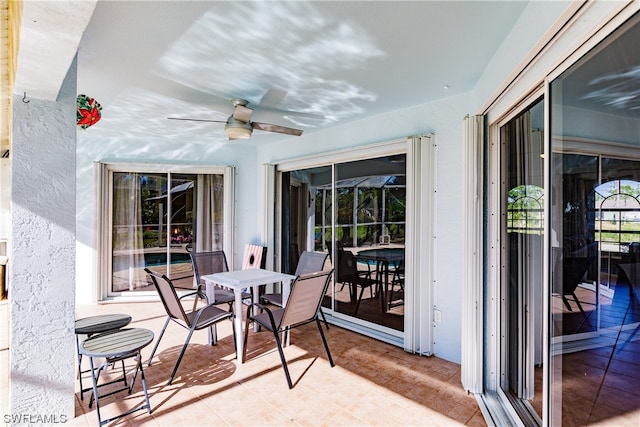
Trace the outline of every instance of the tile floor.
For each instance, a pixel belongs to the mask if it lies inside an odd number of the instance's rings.
[[[170,325],[152,365],[144,368],[152,409],[151,415],[140,410],[110,425],[188,426],[197,425],[246,426],[307,426],[318,425],[341,426],[389,426],[486,425],[475,398],[465,393],[460,384],[460,366],[437,358],[412,355],[398,348],[334,326],[325,331],[336,367],[330,368],[315,325],[308,325],[292,331],[291,344],[285,351],[295,388],[289,390],[272,337],[268,332],[250,333],[248,344],[248,361],[241,365],[236,364],[230,322],[224,321],[218,329],[219,343],[214,347],[207,345],[206,331],[195,332],[172,386],[166,383],[187,332],[174,324]],[[131,327],[147,327],[158,335],[166,318],[161,303],[138,303],[134,304],[108,304],[77,307],[77,318],[102,313],[128,313],[134,318]],[[144,402],[139,375],[131,396],[124,392],[101,400],[102,416],[106,418]],[[88,407],[89,393],[82,401],[76,393],[76,417],[67,424],[76,426],[97,425],[96,409]],[[4,337],[0,349],[0,363],[7,367],[7,345]],[[6,318],[6,301],[0,303],[0,311]],[[148,357],[152,349],[152,344],[143,350],[143,357]],[[7,390],[6,378],[2,378],[2,392]]]

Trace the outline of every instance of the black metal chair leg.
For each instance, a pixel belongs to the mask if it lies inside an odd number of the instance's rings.
[[[574,291],[572,294],[572,295],[580,311],[585,318],[587,317],[585,312],[584,312],[583,308],[576,295]]]
[[[323,321],[327,330],[329,329],[329,325],[324,314],[321,307],[320,309],[319,307],[319,313],[322,318]]]
[[[573,311],[570,305],[568,299],[563,295],[561,296],[564,304],[568,310],[572,312]]]
[[[190,329],[188,336],[183,346],[172,373],[168,382],[168,385],[171,385],[175,375],[181,362],[181,361],[189,343],[191,337],[194,331],[194,329]]]
[[[354,316],[357,315],[358,310],[360,305],[363,294],[365,290],[365,287],[362,287],[361,290],[360,294],[356,303],[356,306],[354,312]]]
[[[323,343],[325,349],[328,357],[329,362],[331,367],[334,367],[335,365],[330,352],[326,338],[322,329],[322,327],[319,320],[317,318],[316,321]]]
[[[151,363],[153,358],[162,338],[169,323],[171,319],[168,316],[167,318],[164,325],[154,347],[148,360],[148,366],[151,366]]]
[[[289,388],[289,389],[293,389],[293,385],[288,368],[281,341],[278,334],[277,329],[274,331],[274,335],[280,356],[281,361],[286,377]]]

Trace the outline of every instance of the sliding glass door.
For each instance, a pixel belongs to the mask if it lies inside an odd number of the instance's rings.
[[[107,267],[110,272],[108,295],[117,295],[128,292],[154,290],[143,268],[148,268],[169,276],[177,287],[193,288],[193,271],[189,251],[218,250],[224,249],[225,235],[225,196],[224,173],[148,172],[141,169],[132,171],[115,168],[108,173],[109,187],[108,202],[111,220],[108,232],[110,237],[104,247],[109,255],[110,262]]]
[[[640,113],[638,98],[638,75],[640,56],[635,45],[640,35],[640,16],[636,16],[550,83],[551,184],[550,229],[553,237],[550,250],[552,255],[550,318],[551,349],[550,392],[550,424],[567,426],[637,424],[640,410],[640,265]]]
[[[541,420],[542,410],[543,286],[544,199],[543,148],[543,119],[544,101],[540,100],[500,128],[502,163],[502,230],[503,248],[501,253],[503,277],[501,287],[502,303],[501,366],[501,388],[523,417]]]
[[[282,268],[286,271],[295,272],[295,262],[303,250],[326,251],[335,270],[334,279],[322,306],[337,316],[356,318],[366,323],[400,331],[404,329],[404,268],[406,209],[406,154],[399,154],[337,163],[280,173],[282,207],[280,240],[282,248]]]

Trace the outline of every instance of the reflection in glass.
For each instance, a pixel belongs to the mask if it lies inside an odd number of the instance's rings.
[[[503,291],[504,329],[501,342],[503,354],[501,387],[510,399],[519,403],[514,407],[536,420],[542,417],[542,291],[543,229],[544,213],[542,112],[544,107],[544,101],[539,101],[500,128],[502,148],[504,183],[502,187],[504,249],[502,253],[502,263],[505,273]]]
[[[399,155],[361,160],[295,171],[291,172],[291,180],[308,189],[313,200],[309,205],[314,211],[308,215],[313,216],[312,229],[301,233],[308,234],[313,233],[313,247],[306,250],[327,251],[335,271],[334,275],[335,285],[330,288],[322,306],[337,313],[401,331],[404,327],[404,256],[406,201],[406,155]],[[332,181],[332,171],[335,171],[336,180]],[[303,236],[298,241],[309,241]]]
[[[640,258],[637,250],[640,245],[640,140],[640,113],[637,95],[637,71],[640,67],[640,56],[633,46],[640,35],[640,25],[636,19],[604,42],[552,82],[550,87],[551,113],[551,194],[550,218],[551,240],[551,312],[550,425],[576,426],[637,424],[640,414],[640,291]]]
[[[337,286],[334,295],[336,311],[399,330],[404,330],[404,233],[406,199],[405,156],[398,156],[360,160],[336,165],[336,201],[337,219],[335,239],[335,247],[337,263]]]
[[[114,172],[112,178],[113,185],[112,202],[112,292],[150,290],[144,268],[148,267],[159,273],[168,275],[178,287],[192,288],[193,272],[188,250],[213,250],[222,249],[223,212],[223,176],[219,175]],[[196,214],[199,203],[200,215]]]

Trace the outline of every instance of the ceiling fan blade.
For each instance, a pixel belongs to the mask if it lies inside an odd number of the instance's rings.
[[[311,113],[300,111],[289,110],[281,109],[269,106],[262,106],[262,105],[257,108],[258,114],[265,113],[271,113],[270,116],[275,114],[279,116],[289,116],[299,118],[305,118],[317,120],[321,120],[325,119],[325,116],[320,114],[315,113]]]
[[[254,129],[262,130],[263,131],[279,133],[300,136],[303,132],[302,130],[286,127],[267,123],[255,122],[251,122]]]
[[[253,110],[243,105],[236,105],[233,113],[233,117],[237,120],[247,123],[250,121]]]
[[[281,89],[270,88],[262,97],[256,109],[257,113],[268,112],[282,116],[286,116],[319,120],[323,120],[325,116],[315,113],[306,112],[277,108],[287,96],[287,92]]]
[[[171,117],[167,117],[167,119],[175,120],[188,121],[206,122],[221,123],[226,123],[226,121],[216,120],[201,119],[189,118],[183,118]]]
[[[260,101],[259,104],[260,107],[274,107],[278,105],[286,96],[287,92],[281,89],[270,88],[263,96]]]

